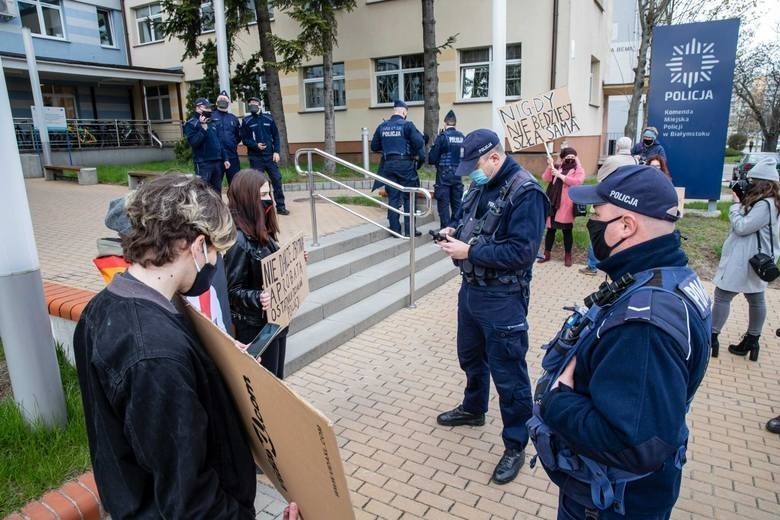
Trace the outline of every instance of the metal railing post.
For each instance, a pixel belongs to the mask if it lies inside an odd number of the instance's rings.
[[[318,239],[318,234],[316,214],[316,209],[314,193],[315,189],[312,159],[312,152],[307,152],[308,164],[308,170],[309,186],[310,202],[312,226],[312,247],[316,247],[319,246]]]
[[[363,161],[363,167],[365,170],[369,170],[369,148],[368,127],[362,127],[361,130],[362,145]],[[369,176],[364,175],[365,179]]]
[[[114,122],[116,139],[117,141],[117,147],[121,147],[119,132],[118,126],[118,122],[115,118]]]
[[[80,150],[81,146],[81,137],[79,132],[78,119],[74,119],[73,121],[75,130],[75,134],[77,141],[77,145]]]
[[[410,249],[410,273],[409,280],[410,286],[409,293],[410,295],[409,308],[416,308],[415,301],[415,276],[416,272],[415,261],[415,247],[416,221],[415,217],[416,209],[416,191],[412,191],[408,194],[410,199],[409,208],[409,227]]]

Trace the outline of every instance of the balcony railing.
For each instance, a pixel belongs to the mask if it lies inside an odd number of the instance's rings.
[[[160,147],[171,146],[182,137],[181,122],[175,121],[161,123],[144,120],[100,119],[67,119],[67,131],[48,131],[52,150],[64,150],[135,147]],[[41,149],[39,131],[35,129],[31,118],[14,118],[14,125],[19,151],[23,153],[37,152]]]

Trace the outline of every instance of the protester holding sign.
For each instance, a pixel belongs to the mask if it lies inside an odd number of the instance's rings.
[[[563,147],[560,152],[559,157],[560,161],[556,162],[548,155],[548,166],[543,175],[543,180],[549,182],[546,192],[550,202],[550,213],[547,219],[544,252],[543,258],[539,259],[537,263],[543,263],[550,260],[557,230],[562,230],[564,245],[564,265],[569,268],[572,264],[574,206],[569,196],[569,187],[582,184],[585,177],[585,172],[577,156],[576,149],[569,147]]]
[[[108,286],[94,297],[83,312],[74,333],[74,350],[85,414],[91,459],[102,504],[112,518],[174,518],[253,519],[256,487],[255,468],[241,419],[216,365],[176,305],[178,295],[195,296],[209,290],[219,252],[227,250],[235,240],[235,228],[221,197],[202,180],[181,175],[166,175],[143,184],[128,196],[126,207],[130,225],[122,239],[123,255],[131,264],[126,272],[116,274]]]
[[[236,244],[225,255],[231,313],[236,330],[236,340],[249,345],[267,322],[266,311],[270,303],[270,295],[263,291],[262,259],[279,250],[277,238],[279,230],[272,195],[272,187],[266,174],[252,169],[244,169],[236,174],[228,190],[228,204],[237,228]],[[261,356],[261,364],[279,378],[283,377],[287,330],[280,332]]]

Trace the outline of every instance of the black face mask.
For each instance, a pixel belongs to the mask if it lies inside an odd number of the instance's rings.
[[[250,105],[249,108],[250,113],[255,114],[259,113],[260,109],[260,107],[256,105]]]
[[[274,205],[273,200],[267,199],[269,200],[263,199],[261,201],[262,207],[266,215],[267,214],[272,210],[272,209]]]
[[[593,248],[594,255],[598,261],[602,261],[609,257],[612,251],[622,243],[626,238],[622,239],[615,244],[611,246],[606,243],[604,237],[607,226],[623,217],[622,215],[608,221],[598,221],[590,218],[587,223],[587,228],[590,238],[591,244]]]
[[[208,263],[207,249],[204,241],[203,248],[204,256],[206,257],[207,261],[202,268],[198,264],[197,260],[193,257],[197,271],[195,278],[191,287],[185,292],[180,293],[184,296],[191,297],[197,297],[209,290],[211,285],[212,280],[216,272],[216,266],[212,264]]]
[[[652,145],[654,141],[653,139],[643,139],[643,144],[648,147]]]
[[[563,161],[563,165],[567,166],[571,166],[571,165],[575,164],[575,160],[573,159],[568,159]]]
[[[217,108],[221,110],[227,110],[229,103],[228,101],[218,101],[217,104]]]

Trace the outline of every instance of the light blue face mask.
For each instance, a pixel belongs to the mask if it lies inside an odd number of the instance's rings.
[[[469,175],[472,181],[478,185],[483,185],[487,183],[489,179],[482,169],[477,169],[472,172]]]

